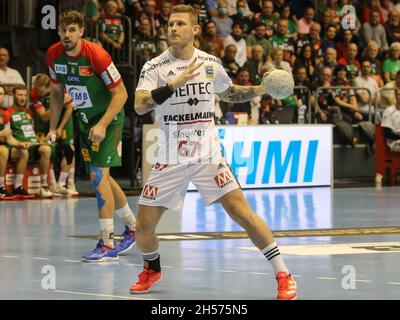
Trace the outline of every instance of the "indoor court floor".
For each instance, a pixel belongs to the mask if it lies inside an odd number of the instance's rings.
[[[219,203],[207,208],[197,192],[188,192],[182,212],[166,212],[159,225],[161,262],[164,276],[151,294],[130,295],[129,290],[142,268],[141,256],[136,246],[114,263],[88,264],[80,261],[81,255],[94,248],[98,231],[98,223],[95,198],[0,202],[0,299],[162,299],[172,299],[176,300],[195,299],[244,300],[275,299],[276,284],[271,267],[243,233],[241,228],[226,215]],[[276,239],[288,266],[298,283],[298,299],[400,299],[400,212],[399,187],[368,188],[340,188],[319,187],[309,188],[246,190],[245,194],[254,210],[266,220],[276,235]],[[115,216],[115,233],[123,232],[121,224]],[[138,197],[129,197],[130,208],[136,208]]]

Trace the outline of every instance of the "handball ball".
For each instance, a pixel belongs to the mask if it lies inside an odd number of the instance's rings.
[[[294,85],[294,81],[291,74],[284,70],[279,69],[275,69],[270,72],[263,80],[263,84],[265,87],[266,91],[272,98],[281,100],[286,98],[293,93]]]

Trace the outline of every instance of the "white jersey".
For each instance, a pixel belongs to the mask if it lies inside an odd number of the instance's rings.
[[[167,164],[205,163],[218,162],[221,158],[221,148],[214,122],[214,115],[215,93],[220,93],[232,86],[232,82],[215,56],[206,53],[195,48],[192,58],[185,60],[175,59],[169,49],[157,57],[146,63],[142,69],[136,91],[141,90],[151,91],[165,85],[178,77],[197,56],[196,63],[204,62],[202,66],[194,72],[201,72],[197,77],[189,81],[183,86],[177,89],[173,95],[155,109],[156,119],[161,129],[158,134],[158,151],[156,157],[156,163]]]
[[[384,111],[382,117],[381,126],[383,127],[390,128],[394,133],[399,134],[400,134],[400,110],[394,105],[387,107]],[[392,151],[394,151],[399,152],[398,147],[398,140],[387,139],[387,144]]]

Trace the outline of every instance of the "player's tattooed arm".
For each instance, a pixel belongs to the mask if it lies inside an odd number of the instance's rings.
[[[266,94],[261,86],[247,86],[233,85],[226,90],[222,92],[217,94],[221,99],[222,100],[226,102],[239,103],[246,102],[251,100],[258,96]]]
[[[151,91],[142,90],[138,90],[135,94],[135,111],[140,115],[142,115],[151,111],[154,110],[157,105],[155,101],[153,99],[151,93]]]

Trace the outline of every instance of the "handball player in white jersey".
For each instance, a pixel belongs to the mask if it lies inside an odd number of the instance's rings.
[[[140,115],[155,110],[157,120],[160,126],[157,156],[150,175],[140,198],[136,226],[136,243],[143,254],[144,268],[137,281],[130,289],[131,293],[145,293],[162,277],[160,263],[159,246],[155,229],[165,209],[181,209],[189,182],[194,184],[208,205],[219,201],[231,218],[246,230],[250,238],[271,264],[274,270],[278,284],[278,299],[293,299],[297,297],[295,281],[288,271],[270,230],[265,221],[252,211],[239,186],[222,155],[218,135],[214,123],[214,95],[217,94],[223,101],[239,103],[251,100],[266,93],[265,86],[238,86],[233,84],[216,57],[199,50],[193,46],[194,36],[199,34],[201,29],[197,22],[198,17],[191,6],[185,5],[174,6],[168,24],[168,34],[170,47],[163,53],[145,64],[141,72],[135,96],[135,110]]]

